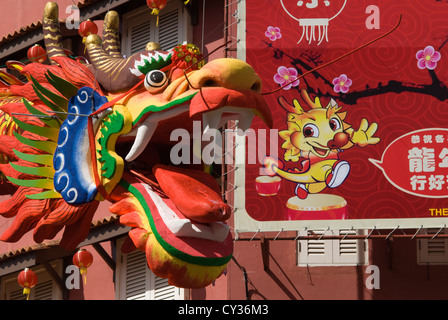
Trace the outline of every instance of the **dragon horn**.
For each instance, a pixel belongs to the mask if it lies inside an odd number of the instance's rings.
[[[132,87],[138,83],[140,79],[132,74],[129,70],[133,65],[135,57],[124,58],[115,54],[113,56],[105,50],[104,51],[101,38],[98,35],[92,34],[86,38],[85,45],[90,58],[90,62],[94,68],[96,73],[98,82],[108,91],[116,91]],[[110,43],[106,46],[110,48]]]
[[[103,35],[102,37],[103,41],[103,49],[113,58],[122,58],[120,46],[118,28],[119,30],[119,14],[115,11],[109,11],[106,15],[104,20]]]
[[[47,55],[52,64],[56,64],[57,63],[50,58],[60,56],[66,56],[61,42],[62,40],[58,15],[59,10],[58,8],[58,4],[54,2],[48,2],[45,7],[44,11],[43,22],[43,29],[44,39]]]
[[[97,76],[97,81],[108,91],[112,92],[133,87],[141,81],[138,75],[133,74],[130,70],[136,68],[136,61],[142,61],[142,54],[146,54],[150,51],[159,50],[160,46],[156,43],[152,42],[148,43],[146,49],[127,58],[123,58],[121,54],[119,42],[119,15],[114,11],[109,11],[104,18],[103,39],[93,33],[85,38],[85,46],[90,58],[90,62],[94,69]],[[163,67],[167,64],[171,63],[171,60],[166,60],[154,67]],[[152,65],[152,60],[147,61]]]
[[[278,99],[279,104],[284,108],[287,112],[297,114],[303,114],[304,110],[303,109],[300,105],[298,101],[294,99],[293,101],[293,105],[292,105],[286,101],[286,99],[282,96],[281,95]]]
[[[302,89],[301,92],[302,99],[306,102],[306,104],[312,108],[313,109],[318,108],[322,108],[322,106],[319,97],[316,96],[316,97],[314,101],[312,101],[308,93],[305,89]]]

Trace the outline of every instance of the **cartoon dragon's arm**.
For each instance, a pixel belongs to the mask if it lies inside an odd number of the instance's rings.
[[[369,125],[368,121],[364,117],[361,121],[358,131],[356,131],[352,128],[347,129],[346,132],[349,136],[349,141],[342,149],[348,149],[354,145],[359,145],[357,146],[364,147],[370,145],[376,144],[380,142],[380,138],[374,136],[374,135],[378,128],[378,124],[374,122]]]

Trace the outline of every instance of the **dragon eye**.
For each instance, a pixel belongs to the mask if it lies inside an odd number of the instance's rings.
[[[168,83],[166,75],[164,72],[157,70],[153,70],[148,73],[145,77],[144,84],[146,89],[151,93],[155,93],[160,91],[164,88],[165,88]]]
[[[341,128],[341,124],[339,120],[335,118],[331,118],[333,119],[330,119],[329,123],[330,127],[333,131],[336,131]]]
[[[312,124],[308,124],[304,126],[303,131],[304,136],[308,138],[309,137],[318,137],[319,135],[319,131],[316,125]]]

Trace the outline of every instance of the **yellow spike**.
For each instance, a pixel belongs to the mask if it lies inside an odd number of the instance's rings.
[[[305,112],[304,110],[297,99],[294,99],[293,101],[294,109],[295,109],[297,114],[299,114],[299,115],[304,113]]]

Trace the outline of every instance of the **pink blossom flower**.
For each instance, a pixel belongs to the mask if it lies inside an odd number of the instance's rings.
[[[287,90],[289,90],[293,85],[294,87],[299,85],[300,81],[301,80],[297,79],[298,74],[296,69],[294,68],[287,68],[284,66],[280,66],[277,70],[277,74],[274,75],[274,81],[280,85],[281,86],[286,86],[282,89]]]
[[[269,38],[271,41],[275,41],[275,40],[283,38],[282,37],[282,36],[280,28],[276,27],[269,26],[267,29],[266,33],[265,31],[265,36]]]
[[[437,66],[437,62],[440,60],[441,56],[442,55],[431,46],[427,46],[424,50],[419,50],[416,55],[417,60],[418,60],[417,64],[418,68],[423,69],[428,68],[426,69],[433,70]]]
[[[346,74],[341,74],[340,76],[333,79],[334,91],[337,93],[341,92],[343,93],[347,93],[349,89],[349,88],[352,84],[352,80],[345,75]]]

